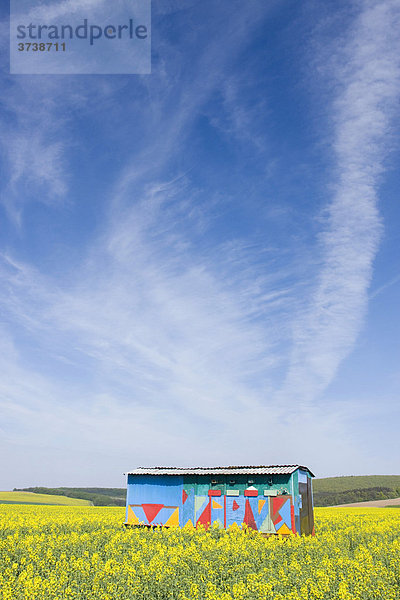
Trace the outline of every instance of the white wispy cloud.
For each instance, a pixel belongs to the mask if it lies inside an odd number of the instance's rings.
[[[68,145],[68,136],[64,129],[65,118],[62,114],[62,89],[57,89],[55,83],[41,78],[40,82],[24,78],[14,79],[4,76],[1,97],[4,113],[9,115],[9,119],[3,119],[1,126],[1,143],[5,175],[1,191],[1,199],[10,216],[16,223],[20,222],[23,207],[30,202],[35,201],[56,205],[65,198],[68,186],[65,152]]]
[[[50,3],[43,3],[36,6],[30,6],[28,10],[26,10],[26,5],[20,5],[14,0],[12,6],[13,13],[24,19],[27,23],[33,19],[42,20],[48,23],[61,17],[68,16],[77,12],[85,11],[90,13],[97,9],[101,11],[106,3],[106,0],[57,0]]]
[[[198,29],[192,40],[195,58],[189,52],[187,57],[180,55],[177,61],[175,45],[160,39],[159,43],[160,62],[170,63],[164,69],[157,63],[157,82],[153,84],[149,98],[147,117],[150,133],[143,138],[140,152],[136,152],[127,162],[119,180],[118,190],[114,195],[116,200],[128,197],[130,192],[135,191],[137,184],[149,177],[159,178],[178,148],[184,148],[189,142],[188,137],[196,120],[206,111],[206,103],[216,95],[222,93],[226,103],[225,109],[232,119],[232,130],[238,135],[244,136],[246,114],[249,109],[241,111],[238,107],[232,114],[233,78],[230,87],[226,80],[229,72],[236,59],[251,41],[253,36],[273,11],[276,5],[275,0],[265,5],[258,4],[256,8],[239,2],[232,4],[229,16],[229,28],[226,27],[226,12],[224,8],[216,7],[213,19],[198,23]],[[180,79],[180,89],[177,94],[176,79]],[[231,36],[228,31],[235,31],[235,36]],[[157,144],[154,140],[155,131],[157,135]],[[253,136],[253,143],[259,143]],[[251,114],[256,118],[256,110]]]
[[[52,331],[72,331],[77,344],[83,352],[102,362],[112,377],[133,385],[147,386],[149,381],[163,389],[176,388],[168,397],[190,407],[192,395],[203,396],[204,402],[215,403],[214,413],[223,411],[224,403],[246,404],[248,391],[237,391],[250,377],[263,375],[275,361],[271,348],[277,335],[272,326],[268,337],[255,318],[262,311],[272,314],[288,302],[288,290],[276,285],[276,276],[268,278],[254,280],[254,268],[243,263],[238,280],[236,263],[241,250],[232,246],[223,256],[197,254],[185,231],[184,224],[190,225],[190,220],[177,213],[176,205],[169,213],[167,198],[171,191],[169,186],[158,186],[159,191],[154,199],[154,190],[128,211],[123,211],[114,221],[110,230],[93,250],[75,281],[63,284],[59,288],[26,266],[7,258],[7,280],[13,291],[14,302],[7,307],[25,327],[47,327]]]
[[[35,75],[10,75],[7,60],[9,51],[6,45],[9,39],[9,19],[0,22],[3,67],[0,84],[0,99],[2,110],[0,125],[0,148],[2,160],[2,175],[0,189],[0,200],[13,224],[19,226],[23,219],[24,209],[31,203],[40,203],[59,208],[69,203],[70,182],[73,177],[70,163],[71,155],[79,151],[80,137],[71,127],[77,114],[85,114],[86,106],[91,105],[92,113],[96,114],[97,107],[94,98],[101,97],[105,103],[119,91],[121,85],[117,82],[113,87],[106,79],[101,78],[83,81],[80,77]],[[89,11],[104,4],[96,0],[87,0],[85,4],[70,0],[63,2],[38,5],[36,18],[52,19],[79,8]],[[18,11],[18,6],[14,3],[13,12]],[[46,61],[57,60],[49,56]]]
[[[249,12],[246,24],[238,13],[232,17],[237,35],[234,43],[226,32],[226,42],[221,47],[219,38],[206,46],[193,69],[186,70],[187,82],[177,99],[171,82],[163,79],[154,88],[151,107],[145,114],[151,117],[140,149],[118,175],[109,216],[110,224],[73,277],[51,278],[9,254],[3,254],[1,303],[13,329],[20,332],[16,343],[24,352],[12,361],[16,381],[31,382],[28,388],[3,389],[3,410],[21,419],[23,435],[33,443],[41,422],[48,424],[47,430],[55,432],[66,422],[63,435],[67,445],[67,431],[83,431],[76,423],[93,417],[92,428],[102,430],[103,424],[121,429],[121,422],[137,423],[136,437],[144,442],[147,421],[151,422],[154,436],[168,418],[176,421],[180,430],[197,431],[196,420],[209,422],[212,430],[230,411],[234,415],[260,403],[262,396],[247,383],[253,378],[263,378],[256,385],[265,392],[268,386],[266,369],[275,363],[274,353],[266,349],[275,345],[274,325],[268,337],[255,319],[268,306],[272,312],[287,302],[288,291],[276,284],[276,276],[265,289],[265,277],[256,277],[240,241],[198,251],[188,232],[202,233],[209,219],[180,179],[154,184],[154,172],[161,171],[186,138],[203,105],[223,79],[226,66],[245,44],[260,15]],[[4,127],[3,144],[8,157],[9,179],[2,196],[10,214],[17,222],[27,200],[23,186],[34,187],[33,200],[49,202],[66,195],[68,170],[64,163],[69,141],[66,108],[56,82],[41,78],[36,83],[31,79],[9,83],[12,94],[3,97],[14,120]],[[81,378],[81,386],[64,388],[56,376],[57,371],[70,379]],[[82,89],[72,81],[66,103],[71,102],[71,87],[78,97]],[[44,363],[31,364],[38,345]],[[160,440],[174,439],[172,434],[159,432]],[[86,391],[89,381],[101,392]],[[143,181],[140,188],[132,188],[139,175]],[[38,107],[34,115],[28,108],[33,104]],[[76,405],[72,399],[77,393],[81,396]],[[24,424],[32,423],[32,436]],[[56,371],[44,365],[48,359]],[[137,106],[127,114],[135,117]],[[50,445],[55,436],[45,437]],[[23,407],[29,412],[23,420]],[[42,370],[42,378],[34,374]]]
[[[400,47],[399,43],[400,9],[398,1],[360,2],[361,11],[354,26],[347,32],[345,40],[339,39],[335,47],[331,47],[332,61],[332,88],[336,97],[332,105],[330,114],[333,138],[332,149],[336,164],[334,195],[327,211],[324,228],[320,236],[318,251],[321,255],[321,267],[317,285],[309,303],[295,325],[293,339],[294,348],[284,393],[300,401],[306,402],[314,400],[332,380],[341,361],[351,352],[364,321],[367,309],[367,292],[370,284],[373,265],[382,233],[382,223],[377,205],[379,178],[384,169],[384,161],[393,144],[393,119],[400,94]]]
[[[251,146],[254,146],[257,151],[264,153],[266,148],[266,133],[260,125],[260,115],[263,115],[264,119],[268,111],[268,107],[267,98],[262,96],[254,100],[256,94],[254,90],[254,82],[244,75],[227,77],[223,83],[220,90],[224,111],[217,116],[211,111],[210,119],[212,124],[220,130],[228,139],[231,144],[233,139]]]
[[[379,177],[383,170],[387,141],[392,142],[390,120],[399,88],[396,2],[368,3],[342,48],[334,48],[340,58],[333,74],[336,100],[331,108],[332,148],[336,163],[336,186],[319,241],[320,260],[302,266],[305,281],[297,276],[289,260],[277,267],[281,247],[269,252],[268,244],[234,238],[220,242],[203,235],[213,225],[215,201],[192,187],[189,173],[170,176],[168,165],[190,142],[191,128],[211,96],[222,93],[227,118],[217,125],[236,141],[253,125],[257,132],[257,114],[237,95],[240,78],[225,78],[229,65],[268,12],[235,13],[223,34],[217,25],[204,49],[185,72],[173,53],[177,50],[164,43],[165,71],[160,66],[144,103],[145,82],[137,82],[137,96],[124,93],[122,79],[110,86],[102,77],[86,91],[73,82],[77,105],[84,105],[92,92],[98,101],[107,99],[107,118],[135,124],[142,135],[120,154],[127,155],[108,199],[110,207],[101,225],[103,231],[87,250],[81,250],[81,262],[66,273],[46,274],[11,250],[2,254],[0,265],[0,302],[5,321],[0,350],[0,365],[5,374],[0,387],[2,422],[0,449],[11,445],[16,469],[23,475],[24,448],[42,448],[43,455],[60,452],[56,467],[46,463],[47,483],[65,484],[65,473],[77,484],[75,458],[94,463],[92,484],[113,481],[116,464],[128,469],[139,462],[177,461],[211,463],[257,461],[268,462],[315,462],[315,446],[337,435],[337,453],[324,457],[325,470],[335,471],[335,465],[352,455],[356,466],[357,449],[346,428],[358,409],[355,403],[306,408],[331,381],[340,362],[351,350],[364,319],[372,267],[382,229],[376,203]],[[71,89],[64,105],[55,83],[30,80],[13,86],[11,97],[2,96],[15,121],[3,126],[3,147],[9,162],[8,181],[2,195],[10,214],[17,220],[27,200],[24,189],[28,183],[35,188],[34,200],[49,203],[68,199],[68,107],[72,100]],[[302,419],[314,434],[307,442],[297,426]],[[286,382],[280,393],[276,391],[289,363]],[[309,293],[317,266],[318,285]],[[61,481],[56,479],[60,464],[65,465]],[[254,139],[257,149],[264,148],[264,139]],[[179,4],[169,1],[168,10],[174,11]],[[118,89],[119,108],[111,89]],[[32,454],[32,472],[39,472]],[[31,115],[32,94],[37,112]],[[86,472],[80,484],[89,484]],[[293,330],[293,351],[288,347]],[[179,91],[173,82],[181,77]]]
[[[190,234],[197,224],[196,199],[182,180],[149,185],[146,195],[129,207],[127,201],[112,217],[109,224],[80,267],[73,275],[61,280],[45,275],[8,254],[3,254],[0,272],[2,284],[1,305],[15,331],[23,331],[17,345],[25,351],[12,361],[14,382],[23,380],[28,388],[6,387],[1,406],[4,419],[22,433],[14,438],[14,445],[20,446],[23,440],[37,446],[36,437],[44,423],[47,432],[40,439],[40,447],[50,447],[62,439],[62,445],[80,449],[86,444],[101,454],[105,437],[113,449],[96,472],[105,472],[105,464],[115,465],[115,455],[129,457],[134,461],[158,461],[160,453],[174,463],[180,445],[194,448],[185,458],[188,462],[228,460],[229,440],[244,419],[248,426],[240,436],[241,442],[260,426],[274,430],[286,407],[264,408],[273,391],[268,375],[282,359],[275,345],[281,342],[283,327],[276,316],[290,311],[292,290],[275,273],[259,275],[253,265],[255,248],[250,253],[240,242],[205,248],[197,247]],[[31,364],[29,358],[38,346],[45,363]],[[218,451],[213,447],[216,436],[220,439]],[[203,448],[207,439],[210,443],[209,451]],[[265,322],[258,321],[261,313],[266,316]]]

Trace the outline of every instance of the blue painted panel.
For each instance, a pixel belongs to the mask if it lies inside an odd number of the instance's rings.
[[[302,504],[302,500],[301,495],[296,495],[293,500],[294,511],[296,532],[300,534],[301,525],[300,516],[300,511]]]
[[[241,527],[244,520],[245,510],[245,498],[242,496],[236,497],[232,497],[226,496],[226,522],[227,528],[235,523],[240,527]],[[240,507],[235,510],[232,508],[237,505]]]
[[[300,509],[302,506],[302,500],[301,495],[296,495],[294,498],[293,502],[294,508],[294,512],[295,516],[299,515],[300,513]]]
[[[295,521],[296,531],[300,536],[301,530],[301,526],[300,515],[295,515]]]
[[[180,511],[180,526],[183,527],[187,524],[190,519],[193,525],[195,525],[195,491],[192,487],[188,492],[188,496]]]
[[[209,497],[204,495],[199,495],[195,496],[195,518],[196,522],[201,516],[203,512],[206,508],[209,502]]]
[[[224,512],[225,514],[224,505],[224,498],[223,494],[222,496],[217,496],[211,497],[211,524],[217,523],[220,527],[224,527]]]
[[[151,503],[168,505],[173,506],[181,506],[182,502],[183,476],[161,476],[141,475],[139,476],[133,475],[128,476],[127,500],[127,504],[142,504]]]
[[[249,498],[252,510],[256,524],[258,530],[260,530],[265,520],[269,515],[269,498],[265,498],[261,496],[257,498]],[[259,501],[265,501],[262,507],[259,513]]]
[[[152,523],[155,524],[160,525],[164,525],[169,519],[176,509],[174,508],[162,508],[160,512],[155,518]]]
[[[308,473],[307,472],[303,470],[299,470],[298,473],[298,479],[299,483],[305,483],[306,485],[308,477]]]
[[[276,530],[279,531],[279,529],[284,525],[282,524],[286,524],[289,529],[291,529],[291,498],[289,497],[288,496],[284,503],[279,510],[279,514],[282,518],[282,520],[277,523],[276,526]]]
[[[142,507],[138,506],[133,506],[132,508],[135,515],[138,519],[140,524],[147,524],[148,522],[146,516]]]

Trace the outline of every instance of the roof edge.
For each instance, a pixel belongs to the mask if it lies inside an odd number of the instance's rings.
[[[243,473],[256,474],[258,470],[260,475],[265,471],[269,471],[263,474],[290,474],[300,469],[307,471],[311,477],[315,477],[314,473],[306,466],[295,464],[297,465],[254,465],[252,466],[246,465],[210,467],[175,467],[168,466],[146,467],[139,467],[125,473],[127,475],[169,475],[198,474],[202,475],[211,474],[238,474]]]

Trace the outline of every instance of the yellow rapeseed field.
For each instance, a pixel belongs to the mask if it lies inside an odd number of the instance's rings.
[[[316,509],[316,537],[264,538],[256,532],[210,530],[171,530],[123,529],[124,510],[117,508],[84,508],[1,505],[0,513],[0,600],[165,600],[312,600],[316,599],[361,600],[400,600],[400,509]]]

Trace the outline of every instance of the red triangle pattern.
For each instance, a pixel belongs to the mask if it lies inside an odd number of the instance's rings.
[[[183,505],[186,501],[188,497],[188,495],[186,491],[184,489],[182,492],[182,503]]]
[[[277,497],[273,497],[272,500],[273,509],[272,511],[274,517],[276,513],[277,513],[286,501],[287,500],[287,496],[281,496]]]
[[[211,522],[211,501],[209,501],[206,507],[202,513],[197,521],[197,525],[202,524],[207,529]]]
[[[148,523],[151,523],[164,506],[163,504],[142,504],[142,507],[146,516]]]
[[[288,500],[288,496],[283,496],[281,497],[274,497],[272,500],[272,520],[274,524],[275,525],[276,525],[282,522],[283,520],[282,516],[280,515],[279,511],[282,507]]]
[[[245,508],[244,523],[250,528],[257,530],[257,526],[255,522],[254,516],[251,508],[249,500],[247,498]]]
[[[240,506],[236,501],[236,500],[233,501],[232,510],[234,511],[238,510],[240,507]]]

